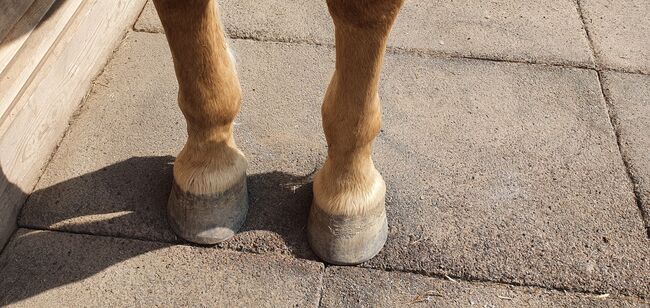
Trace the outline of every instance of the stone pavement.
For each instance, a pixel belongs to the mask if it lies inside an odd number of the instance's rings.
[[[391,36],[380,92],[384,125],[375,145],[375,161],[388,186],[389,243],[376,258],[355,268],[324,265],[311,253],[304,232],[311,191],[309,175],[322,164],[327,153],[318,109],[334,64],[331,26],[324,0],[262,1],[222,0],[221,5],[226,28],[233,39],[245,100],[236,122],[236,140],[249,159],[250,214],[241,233],[217,247],[190,246],[176,238],[166,224],[163,209],[170,188],[173,157],[185,143],[185,123],[176,105],[176,84],[169,50],[152,5],[148,5],[94,86],[22,212],[18,230],[0,256],[0,305],[125,306],[217,305],[222,306],[469,306],[484,307],[559,306],[646,307],[650,305],[650,24],[650,2],[640,0],[610,1],[583,0],[539,1],[407,1]]]

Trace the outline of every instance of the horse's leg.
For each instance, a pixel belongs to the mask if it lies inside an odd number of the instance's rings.
[[[218,15],[213,1],[153,0],[164,28],[171,51],[179,87],[178,102],[187,122],[188,140],[176,159],[173,170],[174,181],[168,204],[169,221],[177,235],[189,241],[205,244],[213,244],[231,237],[243,223],[247,210],[246,168],[248,162],[233,141],[232,123],[240,107],[241,91],[239,82]]]
[[[387,235],[387,225],[384,201],[385,193],[385,183],[375,167],[371,158],[372,144],[380,128],[380,107],[378,93],[378,83],[388,34],[404,0],[326,0],[335,25],[336,53],[336,68],[325,96],[322,108],[323,124],[328,146],[328,158],[314,178],[314,198],[309,217],[308,236],[312,249],[325,261],[336,264],[354,264],[363,262],[375,256],[384,245]]]

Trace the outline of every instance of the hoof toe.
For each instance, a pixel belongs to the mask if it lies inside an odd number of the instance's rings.
[[[195,194],[182,191],[174,180],[167,207],[167,211],[169,222],[174,232],[180,237],[190,242],[201,244],[216,244],[232,237],[243,225],[248,209],[248,198],[245,174],[236,184],[221,193],[211,194]]]
[[[308,239],[314,253],[328,263],[339,265],[352,265],[362,263],[374,257],[383,247],[387,238],[387,220],[383,201],[380,205],[362,215],[351,216],[345,215],[332,215],[325,212],[313,203],[310,211],[308,225]]]

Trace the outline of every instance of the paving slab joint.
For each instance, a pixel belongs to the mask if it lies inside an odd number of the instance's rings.
[[[601,92],[606,105],[607,110],[610,123],[614,132],[618,149],[630,184],[632,188],[634,200],[639,210],[641,220],[645,228],[646,235],[650,240],[650,226],[646,226],[646,221],[650,221],[650,213],[646,212],[642,203],[642,194],[640,190],[639,180],[632,171],[627,158],[622,149],[619,119],[616,113],[613,105],[611,101],[611,95],[605,87],[603,83],[602,70],[597,70],[597,76]]]
[[[580,294],[597,297],[610,292],[606,291],[589,291],[576,289],[572,288],[556,287],[539,284],[530,284],[507,281],[491,280],[477,277],[455,276],[444,274],[429,273],[423,270],[406,269],[385,267],[364,266],[363,263],[360,267],[368,269],[378,270],[389,273],[391,272],[412,274],[455,282],[478,283],[489,283],[501,285],[508,287],[528,287],[537,288],[550,291],[561,292],[567,293],[567,292]],[[643,294],[638,294],[616,293],[615,295],[619,297],[632,299],[644,303],[650,299],[650,298]]]
[[[327,265],[326,263],[321,263],[323,266],[321,274],[321,278],[320,285],[318,292],[319,292],[318,299],[317,307],[321,307],[323,306],[322,302],[324,293],[325,285],[324,279],[326,271]]]
[[[133,32],[142,33],[157,34],[161,34],[165,35],[163,34],[165,33],[157,31],[149,29],[138,29],[134,28],[130,30]]]
[[[143,14],[145,13],[147,6],[146,1],[142,8],[138,14],[138,15],[128,29],[131,31],[136,32],[150,32],[145,30],[144,30],[136,28],[137,26],[138,21],[142,18],[143,18]],[[156,31],[151,31],[154,32]]]
[[[600,70],[599,59],[599,55],[595,49],[593,40],[591,32],[588,25],[585,21],[584,13],[581,5],[580,4],[580,0],[573,0],[580,18],[581,22],[583,28],[591,51],[594,64],[596,70]]]
[[[463,59],[494,62],[520,64],[539,65],[553,67],[575,69],[584,69],[596,71],[604,70],[622,73],[629,73],[643,75],[650,75],[642,70],[628,70],[617,68],[605,68],[596,67],[597,63],[594,59],[594,66],[583,64],[551,63],[534,61],[534,59],[527,60],[507,59],[486,57],[479,55],[464,55],[460,53],[448,52],[417,48],[408,48],[392,46],[387,46],[386,54],[400,54],[417,56],[440,59]],[[324,47],[335,48],[334,44],[298,38],[293,39],[285,38],[275,38],[267,39],[258,37],[254,35],[244,34],[232,29],[226,29],[229,39],[234,40],[245,40],[257,42],[281,43],[299,45],[322,46]],[[139,29],[133,28],[131,32],[154,34],[163,34],[165,33],[149,29]],[[587,35],[593,55],[594,52],[591,39]]]
[[[640,212],[642,223],[644,225],[646,235],[650,240],[650,226],[647,226],[645,222],[650,220],[650,213],[647,213],[644,208],[641,201],[641,192],[639,188],[639,180],[631,170],[628,160],[622,150],[621,143],[621,139],[618,118],[615,112],[608,92],[603,83],[602,71],[604,70],[599,64],[599,55],[594,46],[592,35],[588,25],[585,21],[583,10],[579,0],[574,0],[575,5],[578,12],[590,46],[594,60],[595,68],[602,97],[605,101],[607,111],[610,123],[614,132],[618,149],[626,171],[632,189],[635,202]],[[613,71],[627,73],[632,73],[644,75],[647,75],[641,72],[631,72],[608,69],[608,71]]]

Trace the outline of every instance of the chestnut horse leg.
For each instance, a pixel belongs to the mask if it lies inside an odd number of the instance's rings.
[[[244,222],[248,207],[246,180],[247,160],[234,143],[232,131],[234,119],[239,111],[241,100],[241,91],[239,82],[219,18],[218,11],[212,0],[154,0],[155,7],[162,22],[172,54],[177,79],[179,84],[178,103],[187,123],[188,138],[184,147],[177,157],[173,169],[174,181],[167,208],[169,221],[176,234],[189,241],[204,244],[214,244],[229,238],[234,235]]]
[[[371,156],[373,141],[380,129],[380,106],[378,94],[378,83],[388,35],[404,0],[326,0],[335,25],[336,53],[336,67],[322,105],[323,126],[328,145],[328,158],[314,178],[314,196],[308,223],[308,237],[312,248],[317,255],[327,262],[337,264],[357,264],[372,258],[382,249],[387,237],[387,223],[384,201],[386,188],[383,179],[374,166]]]

